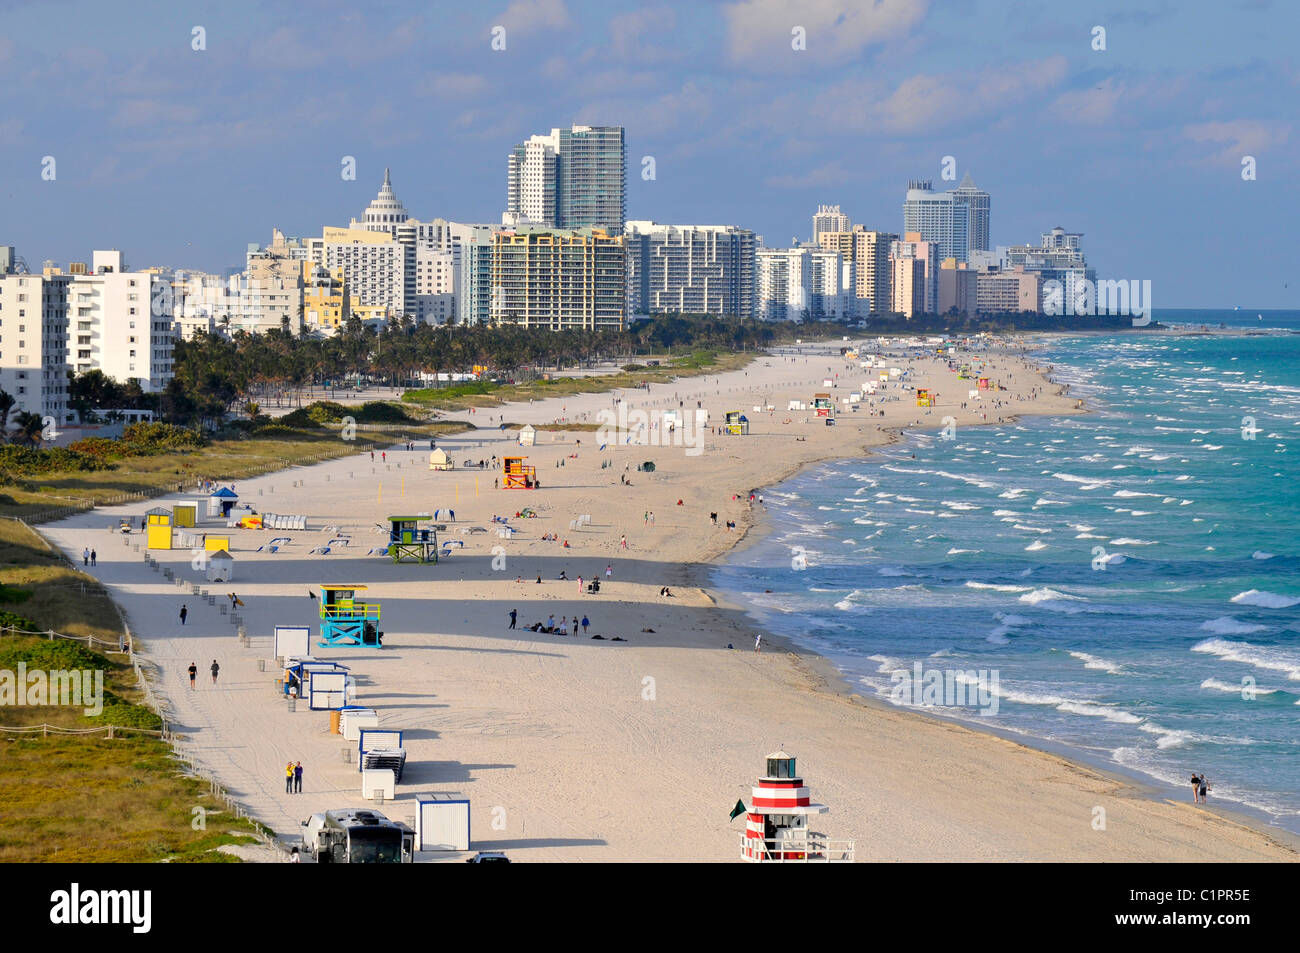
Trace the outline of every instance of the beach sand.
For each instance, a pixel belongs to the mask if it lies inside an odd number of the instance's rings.
[[[292,834],[313,811],[370,805],[401,821],[413,816],[416,795],[470,798],[474,850],[506,850],[515,861],[736,861],[744,819],[727,820],[777,748],[794,755],[815,800],[831,807],[813,826],[831,838],[856,840],[856,859],[874,861],[1118,861],[1295,860],[1291,840],[1207,809],[1173,801],[1119,778],[994,736],[853,695],[826,661],[765,634],[762,653],[753,652],[756,631],[743,610],[706,590],[708,565],[762,520],[746,496],[818,460],[858,456],[908,425],[939,429],[950,415],[958,428],[1020,413],[1077,413],[1077,400],[1045,385],[1038,368],[1012,354],[991,354],[989,376],[1007,390],[985,392],[976,412],[958,407],[968,387],[938,358],[890,362],[912,370],[912,384],[938,391],[940,404],[927,414],[908,392],[889,385],[884,417],[843,411],[832,428],[808,411],[785,411],[789,399],[808,401],[837,373],[836,402],[877,372],[847,365],[834,348],[829,354],[761,357],[742,371],[617,392],[633,409],[708,408],[712,425],[736,408],[751,417],[749,436],[707,435],[697,456],[680,446],[597,446],[596,432],[538,433],[538,445],[521,449],[496,421],[549,423],[561,418],[591,423],[614,404],[607,393],[453,415],[483,428],[441,440],[458,469],[429,471],[427,446],[297,468],[237,484],[237,493],[260,512],[306,515],[309,531],[232,530],[235,582],[204,584],[187,551],[154,552],[162,565],[217,595],[212,607],[144,565],[139,531],[124,539],[113,532],[118,518],[198,493],[92,512],[41,528],[72,559],[88,544],[100,552],[95,573],[110,587],[157,672],[157,683],[186,752],[274,831]],[[346,664],[358,680],[356,703],[379,709],[382,727],[401,729],[409,760],[396,802],[374,805],[361,799],[354,744],[329,733],[329,713],[288,709],[275,687],[270,634],[275,624],[318,625],[317,605],[307,594],[321,583],[363,583],[382,608],[383,648],[316,648],[314,655]],[[455,509],[442,539],[465,543],[439,565],[398,564],[366,552],[387,542],[374,531],[387,515]],[[493,489],[500,472],[461,466],[492,455],[527,454],[543,486],[535,491]],[[585,615],[604,640],[523,631],[532,622]],[[252,646],[242,648],[222,607],[237,592]],[[492,515],[506,515],[519,530],[513,538],[459,532],[471,525],[495,530]],[[284,763],[305,765],[303,794],[283,793]],[[309,553],[337,533],[351,534],[351,544],[323,556]],[[252,551],[281,534],[293,539],[276,554]],[[601,576],[599,595],[580,593],[577,579]],[[184,671],[193,661],[201,674],[192,691]],[[213,658],[222,666],[217,687],[207,673]],[[537,519],[513,519],[525,505],[540,513]],[[520,630],[507,630],[511,608],[518,610]],[[571,530],[571,521],[586,513],[591,524]],[[209,519],[198,532],[226,532]]]

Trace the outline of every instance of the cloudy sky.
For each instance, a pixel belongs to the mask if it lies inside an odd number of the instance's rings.
[[[497,222],[504,205],[506,153],[525,136],[572,122],[627,127],[630,217],[678,223],[726,223],[753,228],[772,246],[807,237],[817,204],[840,204],[855,223],[898,232],[907,179],[939,179],[945,155],[991,194],[993,244],[1033,242],[1054,224],[1085,233],[1085,249],[1101,277],[1152,279],[1156,307],[1300,308],[1296,231],[1300,213],[1300,57],[1294,45],[1300,14],[1293,0],[1164,0],[1052,3],[1031,0],[755,0],[636,4],[619,0],[516,0],[512,2],[246,2],[0,2],[0,244],[14,244],[34,269],[44,260],[88,260],[92,248],[121,247],[132,266],[165,265],[220,271],[242,264],[245,243],[268,241],[272,226],[303,236],[361,213],[391,165],[396,192],[415,217]],[[342,157],[356,157],[356,181],[340,177]],[[655,179],[641,178],[643,156],[654,156]],[[1255,157],[1256,179],[1242,179],[1244,156]],[[505,50],[491,48],[496,26],[504,27]],[[41,177],[47,155],[55,159],[53,182]]]

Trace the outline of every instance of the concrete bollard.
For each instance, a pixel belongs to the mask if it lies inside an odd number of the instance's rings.
[[[353,749],[349,746],[344,746],[341,750],[342,760],[346,763],[352,763],[352,753]]]

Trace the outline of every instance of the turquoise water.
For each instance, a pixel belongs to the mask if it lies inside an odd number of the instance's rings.
[[[1041,355],[1095,412],[1083,416],[959,430],[954,441],[919,432],[870,459],[828,464],[765,493],[772,534],[716,571],[716,585],[744,595],[760,623],[833,659],[862,691],[890,697],[902,672],[988,671],[998,676],[985,699],[940,697],[935,712],[1062,746],[1093,760],[1124,766],[1186,793],[1185,777],[1204,770],[1214,786],[1211,801],[1233,801],[1265,813],[1275,823],[1300,832],[1300,489],[1300,333],[1300,313],[1189,313],[1182,320],[1283,328],[1264,337],[1190,337],[1147,334],[1055,340]],[[797,546],[806,551],[806,569],[791,554]]]

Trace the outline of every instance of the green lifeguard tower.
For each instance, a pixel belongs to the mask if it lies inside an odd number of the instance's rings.
[[[437,563],[437,535],[436,528],[422,529],[419,524],[432,519],[429,515],[401,516],[394,515],[387,518],[391,526],[390,534],[389,553],[394,563],[410,561],[422,563]]]
[[[321,647],[336,645],[352,645],[382,648],[382,633],[377,628],[380,617],[380,604],[357,601],[356,594],[367,589],[366,585],[352,584],[321,584],[320,592]]]

